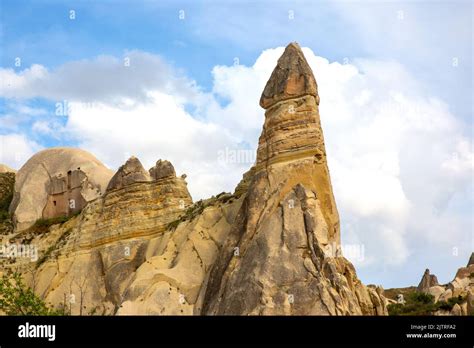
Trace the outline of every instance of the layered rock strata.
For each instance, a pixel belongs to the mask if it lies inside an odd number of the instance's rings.
[[[24,271],[25,276],[38,294],[56,306],[66,304],[74,314],[115,314],[120,307],[124,293],[138,268],[157,250],[161,250],[169,235],[165,233],[169,224],[178,218],[192,203],[185,180],[173,176],[168,176],[159,180],[142,181],[145,171],[141,171],[138,159],[132,158],[116,173],[115,177],[120,185],[112,187],[102,196],[89,203],[78,216],[61,225],[54,225],[48,233],[36,236],[30,243],[39,247],[41,258]],[[69,302],[72,295],[75,302]]]

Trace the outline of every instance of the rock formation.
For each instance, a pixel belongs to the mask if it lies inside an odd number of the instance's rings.
[[[434,275],[430,274],[430,270],[426,269],[420,282],[417,288],[418,292],[428,292],[429,288],[435,286],[439,285],[438,282],[437,277]]]
[[[61,225],[55,225],[47,235],[38,235],[32,242],[40,247],[42,256],[50,246],[54,245],[54,251],[44,261],[35,263],[35,290],[46,300],[55,304],[63,303],[65,294],[75,294],[75,298],[83,297],[84,308],[80,308],[76,305],[71,306],[73,314],[87,314],[91,312],[107,314],[114,314],[121,305],[124,294],[138,269],[146,264],[146,260],[156,253],[161,252],[170,241],[171,233],[166,233],[169,224],[177,219],[192,203],[185,181],[175,176],[158,181],[146,180],[133,181],[133,178],[144,179],[140,174],[148,172],[140,170],[141,164],[136,158],[132,158],[118,170],[115,176],[120,185],[109,190],[102,196],[89,203],[78,216]],[[125,175],[132,172],[138,175]]]
[[[203,306],[203,314],[261,315],[302,314],[336,315],[359,314],[386,314],[385,304],[380,289],[367,288],[357,279],[353,266],[340,255],[339,218],[332,191],[326,159],[326,155],[318,108],[317,84],[298,44],[292,43],[286,48],[264,90],[260,103],[266,110],[265,121],[257,152],[257,162],[242,206],[210,274]]]
[[[470,267],[468,266],[474,265],[474,252],[472,252],[470,257],[466,267]]]
[[[446,284],[439,284],[436,276],[432,275],[428,269],[426,269],[417,288],[413,287],[394,289],[389,289],[383,294],[389,298],[389,302],[394,303],[394,294],[402,292],[407,294],[415,291],[433,295],[434,303],[439,307],[431,314],[438,315],[474,315],[474,264],[472,261],[474,257],[474,253],[472,253],[466,267],[459,268],[453,280]]]
[[[170,162],[165,160],[163,162],[161,159],[156,162],[156,165],[149,170],[150,175],[153,179],[154,180],[159,180],[163,178],[176,176],[175,170],[173,166]]]
[[[42,217],[46,218],[74,213],[81,210],[85,203],[97,198],[104,192],[113,173],[92,155],[84,150],[69,148],[51,148],[39,152],[29,159],[16,174],[16,178],[14,196],[10,208],[17,230],[23,230],[29,227]]]
[[[156,314],[321,315],[385,315],[387,302],[380,287],[363,285],[357,277],[353,265],[341,255],[338,213],[332,190],[318,108],[319,102],[317,84],[298,44],[292,43],[286,48],[264,90],[260,103],[265,110],[265,120],[259,141],[256,164],[245,174],[233,194],[223,193],[209,199],[193,203],[186,186],[185,175],[177,178],[173,165],[161,159],[147,172],[137,158],[131,157],[112,177],[95,158],[73,155],[64,149],[47,150],[34,156],[20,170],[12,208],[17,225],[16,234],[10,238],[21,241],[27,236],[20,230],[41,216],[49,196],[68,189],[67,173],[80,167],[81,172],[75,174],[78,180],[99,189],[93,199],[84,198],[86,203],[78,215],[63,223],[51,226],[47,233],[36,234],[28,228],[28,242],[40,248],[40,258],[33,264],[15,262],[7,267],[22,267],[25,278],[39,295],[56,306],[67,305],[74,314]],[[72,295],[76,304],[64,301]]]
[[[136,182],[147,182],[152,180],[149,174],[143,167],[141,163],[137,158],[133,156],[127,160],[125,164],[121,166],[112,178],[109,183],[107,187],[107,191],[118,189]]]

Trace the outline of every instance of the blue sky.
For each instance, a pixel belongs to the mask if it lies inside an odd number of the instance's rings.
[[[293,40],[306,48],[321,91],[321,115],[327,143],[330,168],[343,226],[343,241],[365,245],[366,262],[354,262],[363,281],[382,284],[387,287],[415,284],[427,266],[443,281],[450,281],[457,268],[464,264],[473,248],[472,193],[473,88],[472,83],[472,3],[468,1],[411,1],[407,2],[339,1],[47,1],[0,0],[0,70],[2,81],[0,112],[1,161],[17,169],[38,149],[54,146],[80,146],[90,151],[112,168],[117,168],[130,154],[136,154],[148,166],[161,156],[171,159],[179,171],[187,172],[191,193],[197,199],[225,190],[230,192],[251,163],[218,163],[216,153],[226,148],[255,149],[263,120],[263,112],[258,106],[259,94],[283,47]],[[87,108],[75,107],[72,115],[57,115],[57,103],[91,103]],[[130,69],[123,69],[123,59],[131,59]],[[360,157],[365,166],[353,162],[354,156]]]

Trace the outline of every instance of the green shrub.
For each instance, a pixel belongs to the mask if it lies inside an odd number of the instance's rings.
[[[32,226],[27,230],[29,231],[36,235],[48,232],[49,228],[54,225],[58,224],[62,224],[68,221],[79,214],[80,213],[76,213],[69,216],[62,216],[46,219],[41,218],[36,221],[33,226]]]
[[[412,292],[407,294],[406,299],[405,297],[406,303],[404,304],[391,304],[387,306],[388,311],[390,315],[432,315],[432,313],[438,309],[438,305],[434,303],[434,296],[427,294],[419,292]]]
[[[451,311],[455,304],[457,304],[461,305],[465,300],[465,298],[460,295],[456,297],[449,298],[447,302],[443,301],[439,301],[438,303],[438,307],[441,309]]]
[[[412,292],[406,295],[406,304],[391,304],[387,306],[388,311],[390,315],[433,315],[433,313],[439,309],[449,311],[453,308],[456,303],[460,305],[465,301],[465,297],[460,296],[451,298],[446,302],[444,301],[440,301],[434,304],[434,296],[425,293],[417,292]]]
[[[31,288],[26,286],[23,282],[20,274],[16,272],[13,273],[5,274],[0,278],[0,310],[9,315],[63,315],[67,314],[63,310],[50,307],[40,298],[37,296]]]

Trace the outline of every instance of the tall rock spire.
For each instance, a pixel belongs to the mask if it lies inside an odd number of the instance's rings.
[[[334,315],[361,314],[387,314],[380,289],[367,288],[358,280],[353,267],[340,253],[339,217],[333,195],[326,159],[326,154],[318,107],[319,100],[315,78],[298,44],[292,43],[285,49],[262,94],[260,105],[266,109],[264,126],[259,141],[256,166],[250,171],[251,178],[240,210],[230,232],[210,273],[202,310],[202,314],[263,315],[303,314]]]
[[[326,152],[318,107],[319,99],[316,80],[298,44],[290,43],[285,50],[266,85],[260,100],[260,105],[266,109],[265,120],[257,152],[257,169],[269,168],[279,163],[286,166],[279,168],[281,182],[287,181],[291,185],[301,183],[316,194],[321,203],[321,208],[327,227],[328,242],[340,243],[339,226],[339,218],[333,194],[326,158]]]

